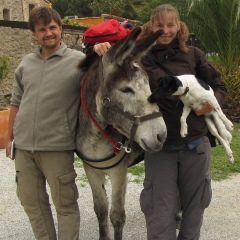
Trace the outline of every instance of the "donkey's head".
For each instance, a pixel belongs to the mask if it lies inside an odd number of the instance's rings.
[[[155,113],[160,111],[157,105],[149,102],[148,98],[151,94],[147,75],[140,63],[141,57],[146,54],[149,49],[156,40],[162,33],[159,31],[144,39],[137,41],[136,40],[141,31],[141,27],[136,27],[129,35],[110,48],[106,54],[95,63],[88,72],[92,73],[96,72],[94,81],[98,88],[95,93],[96,103],[96,116],[97,120],[102,126],[111,125],[122,134],[138,143],[145,151],[156,151],[160,149],[166,138],[166,127],[163,119],[160,114]],[[133,124],[139,125],[133,130]],[[155,114],[156,116],[151,116]]]

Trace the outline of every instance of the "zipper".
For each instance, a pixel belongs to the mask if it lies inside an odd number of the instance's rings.
[[[33,144],[31,152],[34,153],[35,149],[36,139],[36,126],[37,112],[38,100],[39,96],[42,83],[45,72],[46,61],[48,60],[43,60],[42,70],[41,79],[40,78],[38,89],[36,103],[35,114],[33,126]]]

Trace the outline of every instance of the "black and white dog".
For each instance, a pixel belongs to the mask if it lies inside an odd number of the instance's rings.
[[[163,78],[159,81],[157,89],[153,92],[149,98],[149,102],[158,102],[165,98],[169,96],[178,96],[184,105],[183,112],[180,120],[181,122],[181,129],[180,133],[182,137],[186,137],[188,133],[188,128],[186,120],[191,110],[195,108],[201,109],[202,107],[201,103],[206,102],[211,103],[214,107],[213,111],[205,115],[205,120],[209,130],[219,141],[225,149],[230,163],[234,163],[234,159],[232,151],[230,147],[230,143],[232,139],[231,131],[233,130],[233,123],[226,117],[221,108],[217,100],[214,95],[212,88],[204,82],[198,79],[193,75],[182,75],[180,76],[168,76]]]

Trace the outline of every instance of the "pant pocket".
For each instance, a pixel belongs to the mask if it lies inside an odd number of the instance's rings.
[[[153,179],[144,179],[144,184],[143,182],[144,189],[142,191],[140,195],[140,205],[141,209],[144,214],[151,214],[153,211]]]
[[[18,171],[16,171],[15,182],[16,180],[16,192],[19,199],[22,204],[22,198],[21,195],[22,197],[19,184],[21,173]]]
[[[204,208],[207,208],[209,205],[211,201],[212,197],[211,181],[211,177],[209,172],[205,177],[205,181],[203,193],[201,202],[201,206]]]
[[[75,179],[77,175],[75,171],[72,171],[59,177],[60,189],[60,193],[61,205],[63,206],[67,206],[71,205],[75,203],[79,196],[77,187],[75,181]]]

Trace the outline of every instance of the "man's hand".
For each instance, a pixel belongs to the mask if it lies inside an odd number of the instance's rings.
[[[93,50],[94,51],[100,56],[102,56],[107,52],[110,47],[111,49],[111,46],[109,42],[103,42],[105,43],[101,43],[94,45]]]
[[[197,116],[203,115],[207,113],[209,113],[214,110],[214,106],[210,103],[208,102],[205,102],[201,103],[202,107],[201,109],[195,108],[196,109],[192,109],[195,113]]]

